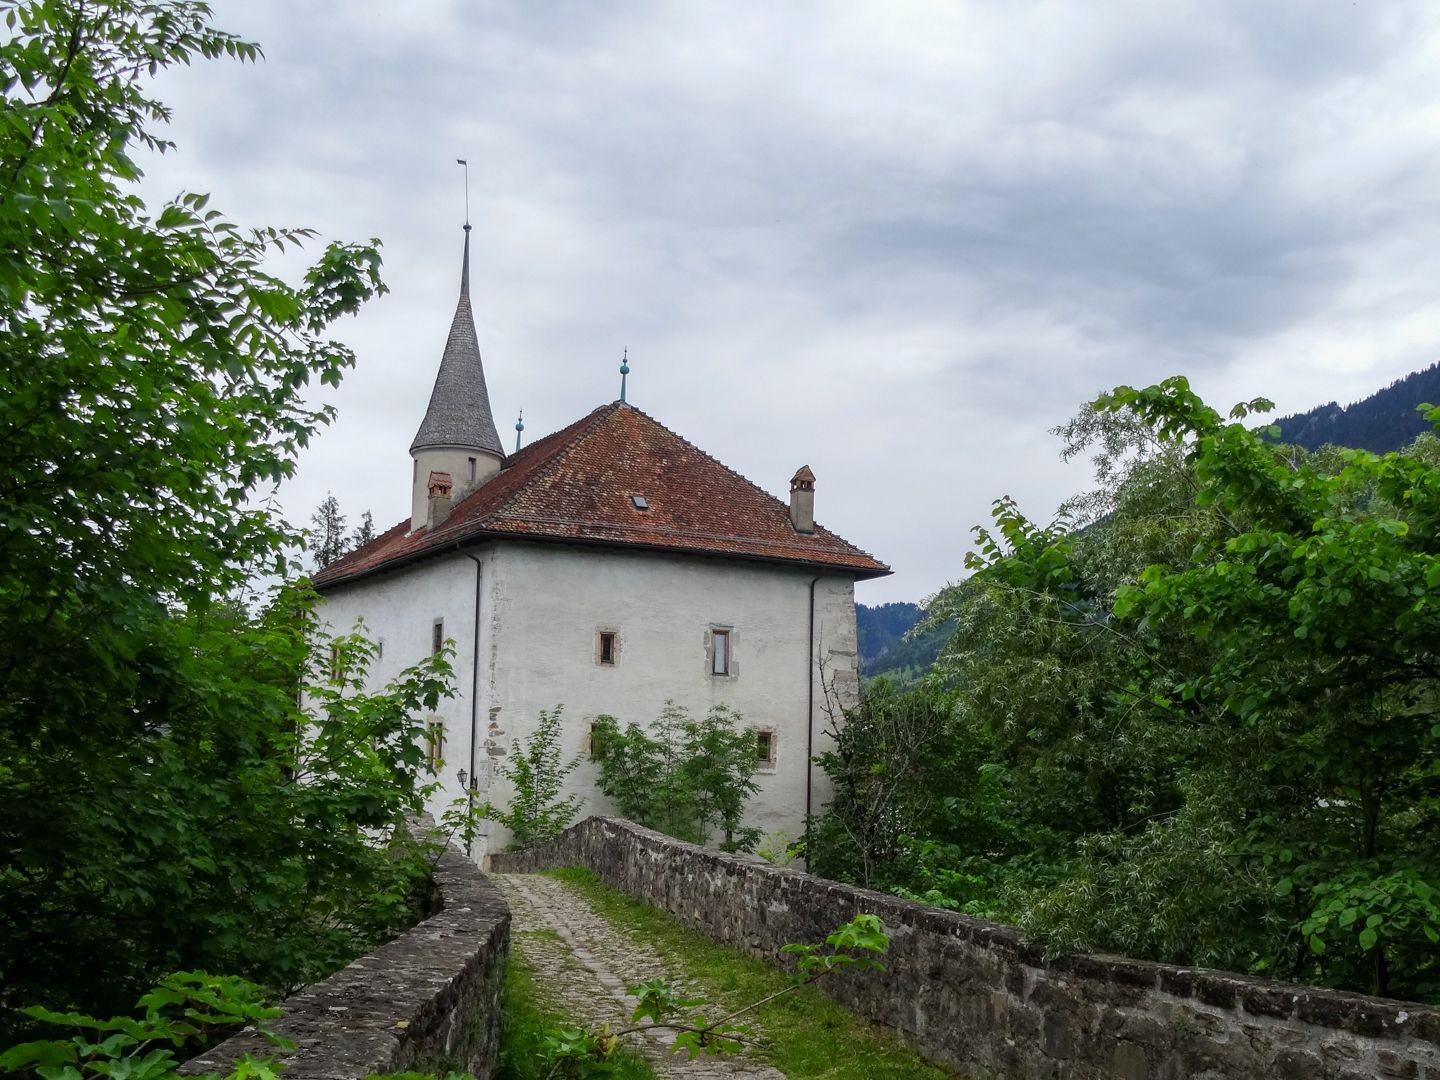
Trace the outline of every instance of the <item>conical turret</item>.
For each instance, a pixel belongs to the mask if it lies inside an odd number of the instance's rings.
[[[412,531],[426,525],[428,518],[429,487],[428,479],[431,472],[447,473],[453,478],[456,502],[499,470],[504,456],[490,404],[469,294],[469,257],[470,225],[466,223],[460,294],[427,409],[410,449],[414,464],[412,504]]]

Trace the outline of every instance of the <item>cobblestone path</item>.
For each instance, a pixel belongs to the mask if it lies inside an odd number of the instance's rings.
[[[626,994],[626,987],[661,976],[686,995],[696,987],[684,972],[672,969],[656,952],[604,918],[565,883],[545,876],[522,874],[490,874],[512,908],[512,934],[536,970],[536,977],[557,1010],[591,1027],[609,1023],[613,1029],[626,1026],[636,1001]],[[649,1058],[659,1074],[669,1077],[705,1080],[741,1076],[754,1080],[783,1080],[783,1073],[746,1055],[689,1059],[668,1051],[674,1033],[659,1030],[626,1039]]]

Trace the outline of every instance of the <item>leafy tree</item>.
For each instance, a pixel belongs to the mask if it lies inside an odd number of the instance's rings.
[[[1182,378],[1142,390],[1122,387],[1098,400],[1100,408],[1131,411],[1165,439],[1183,444],[1201,487],[1197,498],[1246,523],[1222,545],[1176,571],[1154,566],[1116,597],[1115,614],[1140,622],[1177,625],[1214,646],[1210,667],[1185,679],[1152,672],[1150,695],[1172,711],[1210,710],[1268,743],[1267,769],[1281,784],[1304,793],[1303,801],[1269,809],[1252,841],[1286,872],[1275,888],[1287,897],[1298,890],[1312,910],[1300,924],[1315,959],[1305,968],[1317,977],[1382,992],[1440,992],[1435,945],[1440,942],[1440,867],[1434,842],[1440,834],[1437,750],[1440,746],[1440,471],[1419,455],[1343,451],[1333,472],[1277,451],[1239,421],[1270,404],[1260,400],[1235,407],[1228,422],[1194,395]],[[1426,409],[1430,422],[1440,421],[1440,410]]]
[[[592,756],[600,767],[600,788],[615,801],[622,815],[638,823],[692,842],[706,844],[718,832],[723,850],[751,850],[763,831],[742,825],[745,802],[759,788],[752,777],[758,766],[758,750],[753,730],[741,728],[742,716],[724,705],[714,706],[701,721],[693,719],[683,707],[669,700],[648,732],[632,722],[623,731],[613,716],[598,717],[592,740]]]
[[[972,575],[931,601],[930,619],[954,618],[957,629],[924,687],[874,703],[902,716],[948,686],[949,704],[932,713],[931,759],[914,769],[880,737],[886,728],[863,709],[833,768],[838,796],[814,830],[825,841],[812,865],[926,900],[1014,922],[1057,948],[1113,950],[1175,962],[1227,966],[1350,988],[1430,999],[1440,996],[1440,886],[1435,653],[1440,639],[1433,592],[1440,587],[1440,442],[1427,435],[1401,455],[1332,450],[1314,454],[1275,444],[1246,425],[1257,400],[1222,418],[1179,380],[1105,395],[1062,429],[1068,456],[1095,448],[1100,488],[1070,501],[1052,525],[1036,524],[1003,499],[969,560]],[[865,795],[884,793],[905,807],[870,846],[838,841],[867,821]]]
[[[811,828],[806,865],[821,875],[842,878],[870,888],[892,886],[902,882],[890,872],[902,856],[908,837],[929,835],[935,826],[932,815],[941,778],[931,773],[932,766],[944,767],[945,757],[939,750],[946,737],[952,704],[947,693],[934,686],[909,694],[897,692],[889,681],[881,678],[864,690],[854,708],[840,712],[837,702],[830,701],[833,747],[815,759],[832,781],[834,795],[825,812]]]
[[[289,590],[253,617],[243,588],[256,571],[285,572],[300,538],[282,520],[247,503],[256,489],[293,474],[297,452],[331,413],[301,400],[307,382],[336,383],[354,356],[325,335],[330,323],[382,289],[376,245],[331,244],[297,285],[264,270],[266,254],[310,240],[306,230],[241,229],[193,193],[152,208],[138,194],[139,153],[169,146],[157,132],[169,113],[149,88],[158,69],[200,57],[256,58],[259,48],[211,27],[207,5],[186,0],[111,0],[103,4],[33,0],[1,5],[11,34],[0,45],[0,176],[0,419],[0,515],[0,1030],[23,1023],[12,1010],[29,1001],[114,1013],[166,971],[203,967],[249,975],[277,992],[306,981],[394,925],[419,863],[389,857],[382,844],[419,803],[420,736],[411,717],[446,692],[444,661],[428,661],[376,696],[359,690],[365,644],[346,638],[340,649],[354,660],[334,684],[315,668],[310,596]],[[295,707],[297,687],[308,686],[319,715],[308,719]]]
[[[340,511],[338,501],[332,493],[327,495],[311,517],[314,527],[309,543],[316,568],[322,569],[343,556],[350,550],[352,541],[345,535],[345,517]]]
[[[561,797],[565,778],[579,765],[579,758],[563,761],[561,750],[563,705],[552,710],[542,710],[537,725],[526,738],[522,750],[507,759],[497,771],[515,787],[515,798],[504,810],[487,802],[477,809],[479,816],[497,821],[511,832],[510,850],[518,850],[543,842],[560,833],[572,823],[583,802],[580,796]]]
[[[696,831],[702,843],[708,843],[713,835],[719,834],[722,851],[752,850],[762,837],[762,830],[741,825],[745,803],[759,788],[753,777],[758,765],[758,753],[755,732],[739,727],[740,715],[724,704],[713,706],[700,720],[688,720],[684,726],[684,759],[681,769],[683,788],[689,794]]]

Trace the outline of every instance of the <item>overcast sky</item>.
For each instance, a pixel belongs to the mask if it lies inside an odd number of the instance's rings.
[[[382,529],[409,515],[410,442],[423,413],[458,291],[463,195],[458,156],[470,160],[474,303],[492,404],[507,448],[519,408],[533,439],[618,396],[620,350],[631,352],[630,401],[779,497],[801,463],[817,473],[816,519],[894,566],[895,576],[858,586],[857,600],[919,599],[960,575],[970,530],[1007,493],[1038,519],[1089,481],[1085,464],[1062,465],[1051,429],[1099,390],[1185,373],[1216,405],[1265,394],[1285,412],[1357,398],[1440,357],[1440,11],[1434,3],[1139,2],[1131,3],[533,3],[219,0],[216,23],[264,46],[261,65],[209,62],[161,78],[180,152],[148,166],[151,194],[204,190],[239,224],[312,225],[327,239],[382,238],[390,294],[339,327],[360,361],[332,400],[341,415],[308,452],[280,501],[298,523],[332,490],[353,522],[368,507]]]

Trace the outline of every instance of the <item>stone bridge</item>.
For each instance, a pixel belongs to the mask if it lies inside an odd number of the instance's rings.
[[[655,950],[619,934],[563,883],[531,872],[557,866],[589,867],[609,886],[668,912],[690,928],[740,951],[772,959],[785,942],[816,940],[862,911],[879,915],[892,939],[884,973],[852,975],[830,984],[830,993],[851,1010],[892,1030],[930,1059],[964,1076],[1098,1080],[1376,1080],[1440,1080],[1440,1008],[1095,954],[1049,957],[1008,927],[829,882],[750,858],[725,855],[679,842],[621,820],[590,817],[537,851],[495,857],[488,878],[452,849],[436,866],[443,910],[400,938],[290,1000],[279,1029],[299,1044],[285,1072],[286,1080],[357,1080],[374,1071],[466,1069],[487,1078],[493,1064],[502,968],[512,930],[526,933],[526,953],[579,1021],[616,1024],[629,1014],[625,985],[661,974],[683,986],[688,973],[669,969]],[[663,1054],[658,1041],[651,1049],[665,1076],[782,1075],[756,1061],[682,1063]],[[224,1069],[244,1051],[263,1051],[252,1036],[240,1036],[188,1066],[190,1072]]]

